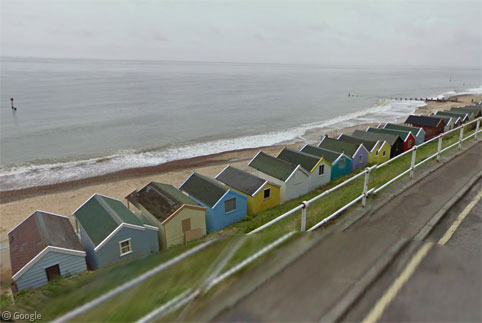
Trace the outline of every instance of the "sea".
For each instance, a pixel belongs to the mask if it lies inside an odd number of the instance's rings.
[[[165,162],[237,149],[256,147],[305,140],[308,131],[318,131],[320,136],[335,129],[371,122],[400,122],[418,107],[426,104],[420,98],[431,98],[464,93],[482,93],[482,72],[480,68],[441,67],[347,66],[243,63],[67,59],[0,57],[0,191],[6,191],[85,178],[131,168],[159,165]],[[11,109],[11,98],[16,109]]]

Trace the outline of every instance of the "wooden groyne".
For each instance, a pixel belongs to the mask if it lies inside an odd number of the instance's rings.
[[[405,98],[399,97],[401,98],[390,98],[393,100],[397,100],[402,101],[406,100],[411,101],[409,100],[419,101],[423,101],[430,102],[428,101],[437,102],[441,102],[439,103],[448,102],[458,102],[458,98],[457,97],[445,98]]]

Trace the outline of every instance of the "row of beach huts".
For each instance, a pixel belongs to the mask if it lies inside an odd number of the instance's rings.
[[[255,214],[305,194],[351,172],[363,169],[370,164],[381,163],[429,139],[481,115],[482,103],[438,112],[431,116],[410,115],[403,125],[390,123],[369,128],[365,131],[357,130],[350,135],[342,134],[337,138],[323,137],[318,145],[306,145],[299,150],[285,148],[275,157],[259,151],[249,163],[249,172],[228,165],[213,179],[194,171],[178,188],[168,184],[152,182],[126,196],[126,204],[119,200],[96,193],[72,213],[76,221],[74,230],[68,217],[37,210],[8,233],[13,284],[16,290],[39,287],[56,278],[102,268],[123,261],[146,256],[173,246],[187,243],[242,220],[248,215]]]

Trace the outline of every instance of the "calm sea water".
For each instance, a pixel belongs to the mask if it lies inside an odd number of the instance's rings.
[[[399,120],[423,103],[416,101],[392,101],[393,97],[433,97],[451,91],[479,91],[482,83],[480,69],[468,68],[413,68],[259,64],[85,60],[62,59],[1,58],[0,108],[0,169],[1,191],[50,183],[96,175],[127,168],[155,165],[166,161],[208,154],[227,150],[274,144],[300,138],[309,129],[320,128],[320,132],[357,123],[391,121]],[[10,110],[10,96],[15,98],[16,112]]]

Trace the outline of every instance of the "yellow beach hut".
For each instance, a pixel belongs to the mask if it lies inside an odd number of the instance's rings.
[[[265,210],[276,206],[280,204],[280,186],[276,184],[267,181],[247,172],[231,166],[226,166],[216,177],[216,179],[247,197],[247,211],[248,215],[255,214]]]
[[[161,241],[162,250],[171,247],[169,246],[184,244],[190,241],[200,238],[206,234],[206,209],[198,204],[189,197],[171,185],[151,182],[138,191],[136,190],[126,196],[129,205],[134,205],[136,209],[133,213],[141,219],[141,220],[159,228],[159,237]]]
[[[385,141],[377,140],[378,141],[373,141],[357,138],[346,134],[342,134],[336,139],[346,142],[357,144],[362,144],[368,151],[368,164],[377,164],[382,163],[390,159],[391,146]]]

